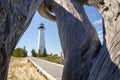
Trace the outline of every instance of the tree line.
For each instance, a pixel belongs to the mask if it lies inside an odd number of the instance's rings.
[[[15,57],[27,57],[27,52],[26,47],[22,47],[24,48],[18,48],[14,49],[12,56]]]
[[[28,54],[25,46],[22,48],[18,48],[14,49],[13,53],[12,54],[13,57],[27,57]],[[34,57],[46,57],[47,55],[46,49],[45,48],[43,54],[39,49],[38,53],[34,50],[36,49],[32,49],[31,52],[31,56]]]
[[[46,51],[46,49],[44,49],[44,52],[41,52],[39,49],[38,53],[34,50],[36,49],[32,49],[31,52],[32,55],[30,56],[35,57],[46,57],[48,55]]]

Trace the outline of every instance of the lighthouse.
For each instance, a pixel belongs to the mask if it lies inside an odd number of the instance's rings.
[[[45,39],[44,34],[45,28],[43,22],[42,24],[41,22],[40,27],[38,27],[38,55],[40,53],[42,56],[45,50]]]

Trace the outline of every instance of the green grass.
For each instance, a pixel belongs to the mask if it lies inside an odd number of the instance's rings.
[[[38,58],[42,59],[52,62],[60,64],[63,64],[64,61],[63,58],[58,57],[54,56],[48,56],[46,57],[40,57]]]

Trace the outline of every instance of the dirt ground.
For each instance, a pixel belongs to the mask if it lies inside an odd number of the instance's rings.
[[[33,66],[31,62],[29,62],[27,58],[14,58],[12,57],[10,62],[8,74],[8,79],[6,80],[47,80],[42,74],[38,72],[36,68]]]

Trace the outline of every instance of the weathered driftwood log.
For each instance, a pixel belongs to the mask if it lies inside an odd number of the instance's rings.
[[[54,0],[54,4],[52,8],[56,16],[56,18],[58,26],[58,30],[61,42],[61,45],[64,53],[65,59],[65,63],[63,73],[63,79],[61,80],[84,80],[88,79],[89,74],[94,63],[98,54],[99,50],[100,46],[101,48],[100,42],[97,35],[96,31],[90,22],[83,8],[83,4],[82,3],[80,4],[76,1],[67,0],[63,0],[57,1],[59,0]]]
[[[0,80],[6,80],[7,78],[8,67],[11,55],[12,52],[22,35],[25,31],[30,23],[33,16],[35,12],[40,4],[42,0],[0,0]]]
[[[100,42],[97,35],[96,31],[90,22],[83,8],[83,4],[80,4],[76,1],[68,0],[66,1],[62,0],[59,2],[56,0],[55,12],[58,26],[58,30],[61,42],[61,45],[64,53],[65,59],[64,69],[63,72],[63,76],[62,80],[87,80],[92,67],[95,61],[99,51],[100,46]]]
[[[103,29],[104,27],[104,33],[105,39],[104,44],[100,50],[96,63],[95,63],[93,68],[92,69],[91,73],[89,77],[89,80],[119,80],[120,78],[120,0],[112,0],[106,1],[108,0],[104,0],[104,5],[101,5],[98,9],[102,15],[104,20],[104,24]]]
[[[44,0],[44,4],[40,5],[39,9],[39,13],[46,18],[53,21],[57,20],[59,34],[61,43],[65,58],[65,64],[63,74],[63,80],[119,80],[120,71],[119,70],[120,66],[119,64],[120,60],[119,56],[120,44],[120,29],[119,31],[120,23],[120,1],[118,0],[111,0],[107,1],[101,0],[94,1],[96,0]],[[1,0],[0,3],[0,56],[0,80],[5,80],[7,79],[7,75],[9,60],[12,52],[15,46],[24,32],[27,28],[35,11],[41,2],[43,0],[27,0],[29,1],[21,0]],[[97,7],[103,16],[105,23],[105,25],[103,24],[105,40],[103,46],[101,47],[97,34],[94,28],[91,24],[86,15],[83,8],[83,4],[91,5]],[[54,12],[56,16],[56,17],[50,14],[50,12]]]
[[[118,80],[120,75],[119,67],[120,57],[119,59],[120,41],[119,39],[120,35],[119,25],[120,23],[120,1],[118,0],[113,0],[115,1],[110,0],[109,2],[107,1],[104,2],[104,0],[54,0],[55,6],[54,4],[53,10],[56,15],[56,19],[57,21],[59,34],[61,42],[61,45],[64,53],[65,59],[65,64],[63,74],[63,80],[114,80]],[[83,8],[83,4],[85,4],[90,5],[95,7],[100,11],[103,16],[103,20],[105,21],[105,26],[103,23],[104,35],[104,43],[102,47],[100,49],[100,44],[95,30],[89,21],[85,13]]]
[[[39,14],[44,17],[50,20],[55,22],[56,21],[56,17],[50,13],[53,12],[53,8],[52,10],[54,3],[53,5],[53,1],[51,0],[43,0],[41,4],[38,9]],[[52,5],[51,6],[51,4],[52,4]]]

